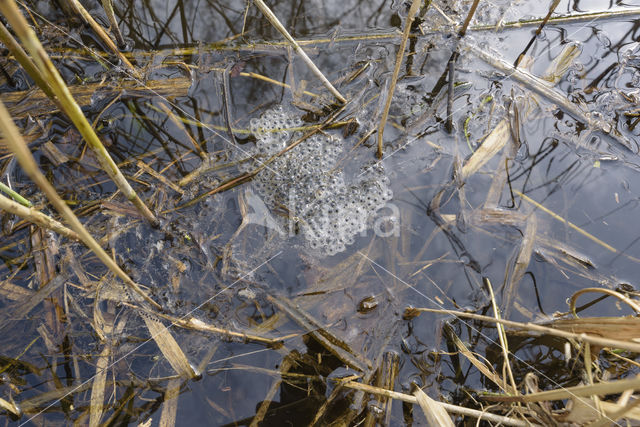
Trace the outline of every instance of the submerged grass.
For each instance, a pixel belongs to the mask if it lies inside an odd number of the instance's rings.
[[[0,409],[14,417],[36,417],[53,408],[68,421],[97,425],[146,422],[157,416],[161,425],[179,424],[182,394],[198,376],[233,378],[220,386],[242,395],[242,378],[270,377],[253,390],[261,396],[254,410],[247,411],[248,398],[241,407],[204,396],[209,413],[234,424],[389,425],[424,419],[434,425],[453,425],[464,417],[511,426],[563,424],[604,425],[623,419],[640,421],[637,377],[639,352],[637,317],[576,317],[578,313],[611,296],[640,313],[637,291],[582,286],[569,297],[569,316],[533,321],[543,316],[522,305],[521,290],[536,256],[546,256],[557,272],[607,284],[616,279],[599,273],[588,258],[543,231],[546,225],[535,207],[608,251],[637,264],[638,258],[614,247],[512,185],[512,165],[524,138],[520,133],[526,122],[539,118],[538,106],[548,100],[593,131],[607,133],[625,147],[634,150],[633,142],[608,121],[593,118],[557,87],[580,53],[574,44],[568,45],[541,79],[521,66],[536,40],[532,38],[512,67],[502,58],[463,41],[461,45],[532,92],[525,104],[512,95],[508,113],[488,122],[480,146],[465,160],[454,161],[452,177],[434,184],[431,199],[418,199],[420,217],[399,213],[403,226],[400,236],[374,237],[362,249],[334,263],[296,253],[305,266],[294,278],[268,253],[269,242],[258,247],[244,234],[254,223],[246,201],[250,191],[223,199],[238,206],[241,217],[230,233],[217,227],[224,219],[216,195],[246,184],[257,174],[315,134],[339,127],[345,139],[355,132],[358,142],[342,161],[374,147],[365,146],[377,127],[377,157],[385,142],[394,147],[387,160],[419,139],[437,151],[421,173],[432,171],[455,138],[472,135],[465,120],[463,134],[456,133],[453,107],[459,102],[454,89],[458,46],[435,88],[418,121],[391,109],[395,91],[402,82],[401,65],[418,60],[421,37],[412,24],[426,18],[431,2],[414,1],[403,16],[405,32],[303,40],[294,37],[263,1],[252,2],[288,42],[263,44],[238,42],[246,31],[215,47],[221,51],[253,51],[291,47],[342,106],[325,110],[310,83],[293,76],[281,82],[264,73],[242,71],[239,58],[224,57],[217,64],[187,64],[173,57],[201,54],[203,47],[135,52],[136,57],[171,56],[162,66],[133,64],[82,6],[74,0],[70,4],[134,77],[106,87],[101,83],[67,85],[13,1],[0,2],[0,9],[23,45],[0,22],[0,39],[42,91],[1,94],[9,109],[0,102],[0,132],[3,142],[70,228],[35,208],[0,196],[0,208],[9,217],[17,215],[36,226],[3,241],[0,251],[15,254],[6,263],[1,287],[0,330],[19,328],[41,303],[46,317],[36,328],[37,337],[28,345],[16,343],[7,350],[17,355],[13,360],[0,351],[0,373],[10,371],[8,399],[0,398]],[[55,112],[35,102],[44,93],[77,127],[82,137],[96,151],[100,164],[145,219],[163,229],[142,228],[134,212],[101,189],[98,200],[83,204],[81,193],[105,182],[74,176],[71,191],[53,188],[56,172],[45,176],[13,121]],[[286,131],[303,133],[249,172],[232,176],[239,162],[221,132],[228,132],[234,150],[244,150],[233,134],[251,136],[233,112],[233,79],[238,76],[270,85],[273,90],[285,90],[310,116],[308,125]],[[399,44],[380,120],[367,123],[358,135],[359,116],[380,95],[350,87],[385,59],[373,57],[343,72],[335,84],[346,89],[343,96],[300,46],[394,40]],[[127,101],[133,118],[126,134],[133,139],[147,132],[159,143],[124,155],[118,166],[94,130],[108,108]],[[208,82],[171,74],[148,80],[144,74],[174,68],[205,74],[213,71],[223,78],[220,109],[193,108],[208,118],[192,116],[165,97],[188,97],[194,86]],[[473,257],[465,231],[472,228],[491,237],[491,244],[513,243],[513,253],[493,285],[484,266]],[[154,358],[147,378],[138,378],[138,357],[146,341],[132,318],[138,315],[174,374],[165,376]],[[545,361],[523,360],[527,341],[553,354],[560,341],[570,353],[552,376],[545,376]],[[429,271],[443,265],[460,266],[478,299],[473,304],[461,298],[453,279],[433,280]],[[445,121],[454,137],[436,143],[425,139],[444,98],[443,83],[450,87]],[[52,360],[45,373],[21,359],[38,338]],[[90,124],[79,105],[90,106],[98,89],[114,97]],[[558,2],[553,0],[546,17],[521,24],[539,25],[536,35],[558,19],[570,21],[594,14],[552,17]],[[31,258],[36,261],[30,281],[38,282],[35,290],[12,283]],[[217,209],[212,227],[203,229],[169,216],[211,219],[199,210]],[[474,1],[462,26],[452,25],[451,35],[484,30],[470,23],[480,2]],[[119,46],[125,45],[110,0],[102,1]],[[47,392],[36,387],[24,394],[26,374],[54,384]],[[484,176],[490,176],[487,196],[479,203],[471,187]],[[438,307],[466,305],[467,310],[407,306],[416,294]],[[71,159],[48,148],[41,151],[63,171]],[[41,231],[45,229],[84,243],[91,252],[79,252],[76,247]],[[409,142],[382,139],[387,119]],[[258,258],[258,267],[238,269],[243,249]],[[240,363],[236,358],[265,355],[269,368]],[[130,101],[144,91],[166,99],[139,104]],[[205,338],[206,355],[187,350],[189,341]],[[39,209],[45,204],[27,183],[19,183]],[[268,287],[254,273],[263,266],[275,277]],[[164,233],[152,243],[139,244],[140,233]],[[448,368],[456,387],[446,396],[442,393]],[[616,366],[615,377],[599,370],[598,359]],[[69,374],[65,385],[56,371],[59,357]],[[578,308],[578,298],[593,293],[604,295]],[[428,313],[446,316],[442,322],[417,322]],[[423,186],[403,189],[399,199],[421,193]],[[87,171],[90,160],[81,152],[74,160]],[[446,241],[446,251],[431,260],[432,249]],[[112,243],[128,233],[135,235],[124,247]],[[251,111],[263,111],[268,101],[256,99]],[[195,300],[176,302],[167,289]],[[422,223],[429,218],[436,227],[423,235]],[[514,205],[509,208],[499,204],[507,191]],[[81,348],[78,336],[90,336],[93,343]],[[421,341],[436,334],[436,350]],[[206,123],[217,116],[225,116],[224,126]],[[146,205],[129,182],[145,190]],[[529,318],[524,322],[505,319],[515,314]],[[252,22],[250,2],[242,22]],[[173,11],[185,20],[181,1]],[[293,280],[309,285],[291,290]],[[282,205],[281,216],[296,217]],[[177,129],[176,136],[167,130],[169,123]],[[425,293],[425,286],[433,285],[434,294]],[[163,215],[158,220],[147,204]],[[474,384],[470,372],[483,378]],[[11,168],[9,156],[0,167]],[[452,157],[462,158],[458,145]],[[126,177],[120,170],[137,169]],[[114,275],[129,287],[118,286]],[[23,222],[11,226],[24,231]],[[199,268],[204,274],[188,276]]]

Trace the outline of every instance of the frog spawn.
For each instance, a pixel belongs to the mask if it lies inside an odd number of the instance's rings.
[[[308,247],[327,255],[332,255],[344,251],[348,245],[354,243],[357,234],[365,231],[370,218],[392,198],[389,182],[380,163],[369,164],[362,168],[362,172],[352,183],[346,183],[344,173],[337,168],[343,149],[342,142],[333,136],[317,133],[271,162],[254,177],[253,186],[265,203],[272,211],[286,209],[289,218],[296,221]],[[251,152],[252,160],[243,164],[244,171],[254,170],[266,159],[281,151],[291,142],[303,135],[299,129],[303,124],[300,118],[279,107],[267,111],[260,117],[250,120],[250,130],[257,139],[256,146]]]

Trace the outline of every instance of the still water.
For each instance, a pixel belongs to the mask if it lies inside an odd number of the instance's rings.
[[[472,397],[478,390],[498,390],[454,351],[452,333],[501,370],[501,357],[494,328],[427,313],[410,319],[403,316],[407,307],[465,309],[491,315],[489,280],[504,318],[535,322],[567,309],[566,299],[581,288],[636,286],[639,260],[637,106],[640,84],[637,15],[625,14],[640,5],[561,0],[554,16],[581,16],[575,20],[550,21],[536,37],[537,22],[512,23],[543,18],[549,9],[545,2],[481,1],[464,43],[457,45],[451,22],[463,22],[470,2],[434,2],[440,7],[421,10],[412,32],[384,132],[384,158],[376,159],[376,131],[389,87],[408,3],[347,1],[270,2],[274,13],[349,102],[339,111],[330,94],[252,3],[195,1],[114,3],[131,56],[149,80],[188,79],[188,91],[138,94],[118,90],[118,68],[106,72],[84,49],[103,50],[92,32],[45,2],[28,3],[35,18],[51,35],[46,46],[57,58],[58,67],[71,85],[107,79],[108,84],[92,96],[84,109],[113,155],[161,219],[161,227],[155,229],[132,217],[121,197],[110,198],[115,189],[81,148],[79,138],[62,116],[40,118],[41,131],[33,146],[42,168],[135,281],[144,285],[169,315],[211,324],[224,330],[283,340],[281,347],[173,326],[170,330],[202,379],[179,382],[176,425],[248,425],[258,416],[265,425],[325,425],[341,420],[354,424],[424,425],[423,414],[404,403],[391,404],[336,386],[336,379],[352,375],[379,386],[393,372],[388,388],[409,393],[414,381],[432,397],[462,406],[475,407]],[[21,359],[6,374],[2,396],[21,402],[50,391],[54,395],[11,424],[87,422],[96,357],[105,347],[95,328],[97,308],[117,327],[110,355],[102,423],[158,423],[163,415],[163,400],[173,372],[128,301],[111,295],[122,291],[83,248],[60,241],[53,262],[66,277],[57,301],[67,318],[54,331],[45,319],[51,308],[42,303],[4,334],[1,357]],[[473,54],[474,48],[512,64],[534,38],[519,67],[539,77],[569,45],[579,52],[554,86],[569,102],[612,128],[611,135],[577,120],[562,107]],[[580,375],[563,368],[562,342],[516,337],[510,343],[516,382],[532,370],[544,388],[577,384]],[[36,248],[26,228],[2,237],[3,281],[35,290]],[[464,166],[492,131],[507,122],[504,148],[471,174]],[[455,46],[461,54],[456,64],[453,132],[446,131],[446,88],[439,83]],[[272,164],[266,159],[335,113],[334,123]],[[221,183],[264,165],[267,171],[251,182],[203,198]],[[21,171],[3,161],[5,173],[27,195],[41,200]],[[585,311],[582,315],[622,315],[621,308],[605,302]],[[47,140],[70,158],[54,168]],[[135,165],[141,160],[179,188],[172,187]],[[6,297],[1,301],[5,315],[16,304]],[[107,23],[97,2],[87,7]]]

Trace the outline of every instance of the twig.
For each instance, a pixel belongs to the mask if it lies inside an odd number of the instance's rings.
[[[382,159],[383,153],[383,135],[390,107],[403,58],[404,58],[404,53],[411,28],[413,22],[421,4],[421,0],[413,0],[409,11],[407,17],[400,45],[397,52],[395,65],[384,108],[382,113],[382,117],[378,127],[377,150],[377,157]]]
[[[269,21],[288,41],[293,46],[295,51],[299,54],[310,69],[321,81],[326,88],[342,103],[346,103],[346,100],[329,81],[308,56],[306,53],[280,22],[276,16],[262,0],[254,0],[254,3],[261,11]]]

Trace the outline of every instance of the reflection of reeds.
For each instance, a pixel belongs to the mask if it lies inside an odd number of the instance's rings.
[[[334,86],[329,81],[308,56],[306,53],[280,22],[275,15],[262,0],[254,0],[254,3],[261,11],[269,21],[287,40],[293,47],[314,74],[331,93],[342,103],[346,103],[346,100]]]
[[[14,1],[0,1],[0,11],[6,17],[31,57],[31,61],[26,60],[25,55],[17,56],[18,60],[22,59],[26,71],[32,73],[35,81],[42,84],[42,89],[58,103],[80,132],[85,140],[94,151],[103,169],[117,185],[127,199],[131,201],[146,219],[155,224],[157,220],[153,214],[142,201],[127,181],[109,154],[72,96],[63,80],[40,43],[34,32],[28,25],[25,19],[19,11]]]
[[[398,78],[401,65],[403,60],[407,42],[412,24],[422,2],[419,0],[413,0],[407,16],[401,42],[397,52],[395,65],[389,86],[383,111],[378,127],[377,146],[377,157],[382,159],[383,153],[383,134],[396,85]]]

